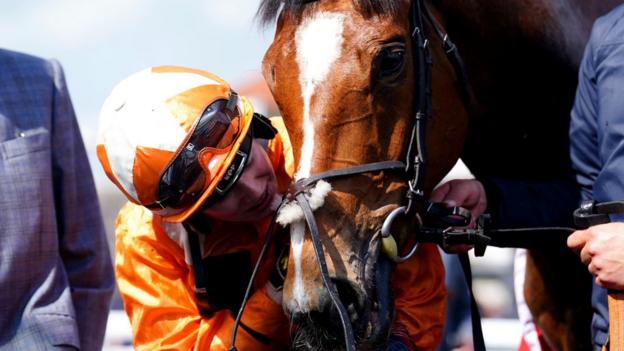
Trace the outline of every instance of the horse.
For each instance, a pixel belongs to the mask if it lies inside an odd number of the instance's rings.
[[[461,156],[476,177],[484,175],[543,178],[559,176],[552,160],[565,160],[568,117],[574,95],[578,63],[593,19],[618,1],[542,0],[500,2],[493,0],[467,1],[433,0],[424,2],[436,22],[450,34],[465,60],[470,100],[456,83],[459,78],[443,49],[446,37],[434,35],[435,28],[424,26],[432,59],[432,116],[426,130],[427,171],[423,189],[427,195]],[[407,151],[415,105],[414,90],[418,68],[411,59],[417,50],[411,40],[410,0],[289,0],[263,0],[258,11],[265,22],[277,19],[275,37],[263,60],[263,73],[285,121],[293,147],[297,179],[340,168],[402,158]],[[392,298],[378,292],[390,286],[389,262],[382,257],[379,232],[386,216],[400,205],[408,188],[400,175],[384,171],[333,179],[323,204],[315,212],[330,277],[344,306],[349,309],[359,349],[374,349],[384,344],[391,326],[379,311],[392,311]],[[535,249],[527,271],[527,301],[545,335],[555,348],[564,350],[587,349],[589,344],[589,288],[587,272],[572,254],[564,250],[546,252]],[[302,221],[291,225],[291,249],[284,289],[284,309],[298,325],[295,346],[304,349],[339,349],[341,328],[331,307],[313,246]],[[396,229],[399,248],[407,243],[417,224],[415,216]],[[562,294],[561,287],[574,288],[577,294]],[[553,276],[553,262],[564,268]]]
[[[510,179],[530,179],[538,182],[564,176],[557,173],[564,167],[553,167],[552,163],[568,162],[567,133],[571,108],[574,100],[579,63],[594,20],[622,1],[580,1],[572,0],[550,1],[541,0],[500,2],[490,0],[468,1],[452,1],[440,0],[430,2],[463,55],[470,79],[470,85],[478,102],[478,116],[473,121],[462,159],[476,176],[493,175]],[[590,307],[591,277],[575,256],[561,240],[557,245],[534,246],[528,251],[524,291],[524,297],[537,325],[552,348],[556,350],[591,350],[590,326],[592,311]],[[559,223],[570,219],[560,217]],[[540,217],[541,213],[531,213],[535,217]]]

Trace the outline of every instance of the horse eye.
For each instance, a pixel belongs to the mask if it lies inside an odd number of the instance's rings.
[[[397,78],[399,74],[403,71],[405,59],[405,48],[403,44],[394,44],[383,48],[377,56],[375,72],[378,79],[383,80],[388,80]]]

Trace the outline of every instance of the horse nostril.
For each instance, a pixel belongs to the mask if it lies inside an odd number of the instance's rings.
[[[334,320],[331,316],[329,310],[322,311],[296,312],[290,315],[291,321],[296,325],[300,327],[309,327],[314,326],[318,327],[321,326],[325,328],[335,328]]]
[[[343,305],[347,311],[352,323],[358,320],[360,316],[361,306],[360,300],[357,292],[353,285],[347,280],[341,279],[332,278],[332,282],[334,283],[340,299]]]

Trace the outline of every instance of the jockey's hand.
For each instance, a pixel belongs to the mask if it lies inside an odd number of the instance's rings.
[[[588,266],[588,270],[596,277],[596,283],[600,286],[610,289],[624,290],[624,223],[619,223],[615,222],[593,226],[585,230],[580,230],[573,233],[567,240],[567,245],[573,250],[580,254],[581,261]]]
[[[446,182],[435,189],[431,195],[430,200],[434,202],[441,202],[450,207],[462,207],[469,211],[471,215],[471,221],[467,227],[474,228],[477,219],[483,214],[487,207],[487,199],[484,187],[478,180],[472,179],[457,179]],[[463,245],[459,245],[447,246],[443,247],[444,251],[448,253],[461,253],[469,251],[474,246],[461,244]]]

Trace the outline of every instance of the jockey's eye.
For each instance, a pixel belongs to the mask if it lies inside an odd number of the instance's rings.
[[[383,45],[376,58],[374,68],[375,72],[375,76],[378,80],[389,83],[397,78],[403,71],[405,64],[405,44],[396,42]]]

